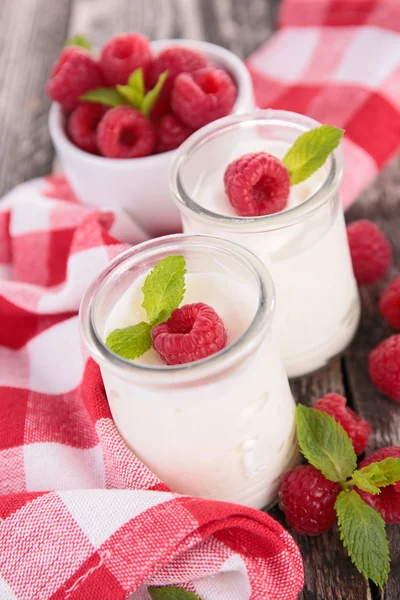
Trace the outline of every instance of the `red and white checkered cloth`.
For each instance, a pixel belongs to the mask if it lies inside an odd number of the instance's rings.
[[[346,209],[389,160],[400,152],[400,0],[285,0],[280,13],[280,29],[267,44],[254,53],[247,62],[254,84],[257,104],[263,108],[275,108],[303,113],[323,123],[343,128],[347,131],[342,144],[345,156],[345,174],[341,192],[343,202]]]
[[[303,571],[298,549],[287,532],[265,513],[228,504],[177,496],[141,464],[122,442],[111,418],[98,369],[87,357],[80,342],[76,314],[85,287],[126,244],[142,241],[146,235],[125,216],[81,206],[62,176],[27,183],[13,190],[0,204],[0,537],[0,600],[121,600],[131,595],[136,600],[150,600],[147,585],[181,585],[197,593],[204,600],[294,600],[303,584]],[[366,0],[326,1],[289,0],[283,6],[281,17],[283,29],[249,60],[259,104],[309,113],[320,121],[346,127],[347,176],[344,200],[348,204],[400,146],[400,36],[400,7],[396,0],[378,2]]]

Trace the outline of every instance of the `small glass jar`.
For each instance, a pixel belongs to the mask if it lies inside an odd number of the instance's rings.
[[[294,416],[295,406],[281,359],[271,331],[275,302],[273,282],[264,265],[247,250],[231,242],[208,236],[175,235],[150,241],[135,247],[118,256],[89,287],[82,301],[80,311],[80,325],[82,337],[91,356],[100,366],[110,407],[116,426],[129,448],[163,481],[175,492],[239,503],[261,509],[276,499],[280,475],[298,461],[298,455]],[[248,313],[245,318],[246,325],[236,341],[216,354],[197,362],[173,366],[157,366],[128,361],[109,350],[104,343],[106,321],[121,296],[136,280],[168,255],[184,255],[187,265],[187,274],[204,274],[224,286],[224,293],[232,286],[232,311],[235,303],[235,290],[243,290]]]
[[[180,210],[185,233],[202,233],[220,236],[233,241],[251,250],[267,265],[274,281],[277,297],[277,312],[274,325],[280,344],[284,364],[289,377],[301,376],[326,365],[330,359],[344,350],[353,338],[359,322],[360,306],[358,291],[353,273],[339,191],[343,169],[341,149],[334,150],[322,168],[303,184],[292,186],[289,206],[283,212],[257,217],[237,217],[224,192],[223,177],[227,164],[245,153],[263,151],[272,153],[282,158],[297,136],[321,124],[305,116],[285,111],[258,110],[250,113],[221,119],[194,133],[179,149],[170,171],[170,188],[173,198]],[[296,202],[291,201],[296,193]]]

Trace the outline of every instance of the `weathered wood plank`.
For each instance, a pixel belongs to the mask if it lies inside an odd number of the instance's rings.
[[[47,125],[48,110],[50,104],[44,92],[44,86],[49,70],[56,59],[65,39],[68,21],[70,0],[55,1],[45,0],[3,0],[0,4],[0,69],[1,75],[0,98],[0,129],[1,133],[0,158],[0,196],[21,181],[50,172],[53,152]]]
[[[376,181],[350,210],[347,215],[349,221],[362,218],[371,219],[381,227],[392,242],[394,253],[393,264],[389,274],[383,281],[371,286],[364,286],[361,292],[363,309],[359,331],[353,343],[345,354],[345,366],[347,377],[347,385],[356,411],[372,423],[374,431],[366,453],[387,445],[400,445],[400,404],[393,401],[378,392],[370,380],[367,369],[367,360],[369,352],[381,341],[393,333],[378,312],[377,307],[380,295],[389,281],[400,274],[400,156],[378,177]],[[384,592],[379,592],[379,599],[384,600],[394,600],[400,598],[400,525],[390,525],[388,529],[392,559],[392,567],[388,583]]]

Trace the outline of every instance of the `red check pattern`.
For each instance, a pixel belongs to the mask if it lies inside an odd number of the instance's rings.
[[[345,158],[345,174],[342,189],[342,199],[346,209],[392,157],[400,151],[400,8],[397,0],[285,0],[279,17],[280,29],[268,42],[251,56],[247,63],[253,79],[257,104],[263,108],[283,109],[303,113],[323,123],[346,129],[343,147]]]
[[[20,185],[2,201],[0,213],[0,390],[0,600],[79,600],[97,598],[104,600],[150,600],[148,585],[179,585],[197,593],[204,600],[295,599],[304,582],[300,552],[289,534],[267,514],[244,507],[175,495],[126,448],[112,420],[98,367],[86,355],[79,338],[77,314],[80,299],[89,282],[129,243],[138,243],[144,239],[143,233],[122,215],[87,208],[77,201],[64,178],[57,176]]]

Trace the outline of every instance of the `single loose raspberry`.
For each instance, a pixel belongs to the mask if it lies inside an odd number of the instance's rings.
[[[174,82],[171,94],[171,106],[173,111],[185,125],[193,129],[197,129],[215,120],[227,115],[231,112],[235,102],[237,93],[236,88],[230,76],[224,70],[208,67],[196,71],[192,73],[182,73],[177,76]]]
[[[100,67],[91,54],[87,50],[75,46],[71,46],[64,49],[52,70],[46,85],[46,89],[47,93],[52,100],[58,102],[67,110],[72,110],[79,104],[79,97],[87,91],[101,86],[103,83]]]
[[[104,115],[106,111],[106,107],[100,104],[94,104],[87,103],[77,106],[68,118],[67,131],[69,136],[76,146],[87,152],[98,154],[98,150],[96,136],[97,126]]]
[[[314,404],[314,408],[331,416],[341,425],[351,439],[356,453],[358,455],[365,451],[372,429],[370,423],[364,420],[350,408],[346,406],[347,398],[335,393],[330,393],[321,398]]]
[[[314,536],[318,535],[326,531],[334,524],[336,517],[334,507],[336,499],[341,489],[340,484],[328,480],[316,469],[311,465],[300,465],[284,475],[279,491],[279,507],[284,512],[287,523],[299,533]]]
[[[390,337],[381,342],[369,355],[368,364],[369,374],[374,385],[383,393],[391,398],[400,402],[400,333]]]
[[[188,138],[191,133],[191,130],[181,123],[174,115],[166,114],[161,118],[156,127],[156,134],[157,138],[156,145],[156,152],[159,153],[169,151],[179,147],[184,140]]]
[[[151,62],[151,48],[148,39],[144,36],[138,33],[123,33],[112,38],[102,48],[99,61],[106,81],[109,85],[126,84],[131,74],[138,68],[143,68],[145,72]]]
[[[400,330],[400,277],[397,277],[385,290],[381,298],[379,305],[380,312],[392,328]]]
[[[357,490],[363,500],[380,513],[385,522],[389,524],[394,523],[400,523],[400,481],[396,484],[381,488],[380,494],[374,495],[358,489]],[[400,459],[400,446],[390,446],[382,448],[365,458],[359,465],[359,469],[369,465],[374,462],[380,462],[386,458],[391,457]]]
[[[188,363],[203,359],[221,350],[227,344],[227,335],[223,321],[213,308],[203,303],[196,303],[183,306],[175,310],[167,321],[154,327],[151,334],[154,347],[164,362],[169,365]]]
[[[147,78],[146,83],[149,88],[153,88],[156,84],[160,75],[164,72],[168,70],[168,76],[164,83],[156,103],[152,110],[151,115],[153,119],[159,119],[165,114],[170,111],[170,97],[173,84],[178,74],[185,72],[192,72],[207,66],[207,57],[198,51],[190,48],[179,46],[169,46],[160,52],[151,62],[147,71]]]
[[[272,155],[262,152],[246,154],[231,162],[226,169],[224,176],[225,191],[232,205],[241,217],[258,216],[279,212],[286,207],[290,191],[290,181],[287,169],[279,159]]]
[[[156,138],[154,129],[149,121],[142,113],[128,106],[119,106],[109,110],[104,116],[99,125],[97,131],[97,144],[100,151],[104,156],[111,158],[134,158],[148,156],[153,152],[155,145]]]
[[[354,222],[347,226],[347,231],[348,239],[355,277],[359,284],[370,284],[382,278],[387,272],[389,268],[392,256],[392,249],[384,233],[372,222],[368,220],[360,220]]]

